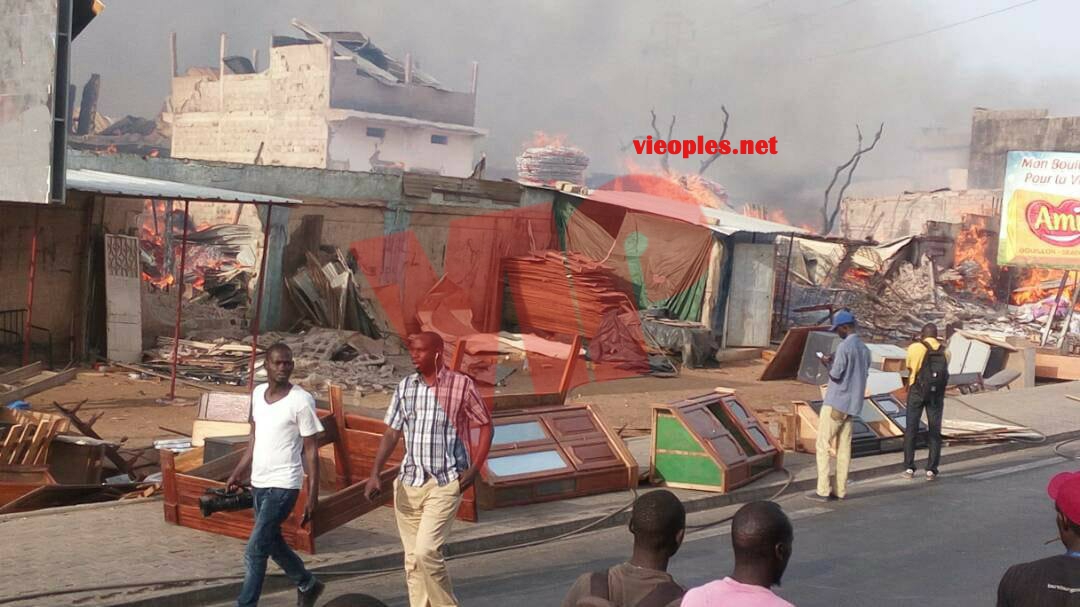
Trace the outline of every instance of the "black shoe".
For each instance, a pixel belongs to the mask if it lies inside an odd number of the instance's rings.
[[[318,598],[325,591],[325,584],[322,582],[316,579],[311,588],[306,592],[298,590],[297,595],[297,607],[314,607]]]
[[[806,494],[806,498],[814,501],[823,502],[823,503],[833,501],[831,500],[835,499],[830,496],[823,496],[819,494],[814,491],[812,491]]]

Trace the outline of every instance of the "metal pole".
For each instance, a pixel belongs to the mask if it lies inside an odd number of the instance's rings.
[[[184,215],[179,274],[177,280],[178,289],[176,315],[174,330],[174,342],[172,356],[169,399],[174,399],[177,374],[178,352],[182,311],[182,301],[184,290],[184,275],[186,267],[186,246],[189,224],[189,201],[184,200]]]
[[[1067,354],[1067,338],[1069,333],[1071,322],[1078,299],[1080,295],[1080,272],[1072,272],[1074,279],[1072,291],[1070,295],[1069,309],[1065,318],[1058,343],[1059,351],[1063,354]]]
[[[39,229],[39,223],[40,209],[35,209],[33,229],[31,240],[28,273],[27,308],[25,319],[23,337],[22,367],[29,365],[31,340],[34,288],[36,273],[36,257]]]
[[[1069,276],[1069,272],[1064,270],[1060,284],[1055,297],[1053,306],[1048,316],[1047,321],[1043,329],[1040,342],[1040,346],[1045,346],[1050,334],[1053,321],[1065,287]]]
[[[257,281],[256,307],[252,327],[252,348],[249,366],[249,381],[248,386],[250,392],[254,387],[255,364],[257,353],[259,331],[264,281],[271,226],[272,205],[268,203],[264,229],[263,251],[262,251]]]

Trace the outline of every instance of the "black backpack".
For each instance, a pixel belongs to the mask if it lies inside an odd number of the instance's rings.
[[[609,570],[591,572],[589,582],[589,596],[578,601],[577,605],[591,607],[608,606],[617,607],[610,601]],[[635,605],[626,607],[664,607],[683,596],[684,590],[677,584],[673,582],[665,582],[658,585]]]
[[[943,344],[934,350],[926,340],[919,341],[926,349],[926,353],[916,377],[914,388],[921,394],[926,395],[943,393],[947,387],[949,378],[948,363]]]

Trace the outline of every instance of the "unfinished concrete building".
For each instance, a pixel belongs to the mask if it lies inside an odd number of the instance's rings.
[[[976,108],[973,115],[970,148],[969,173],[969,188],[1001,189],[1004,184],[1006,156],[1009,151],[1041,151],[1080,152],[1080,116],[1062,117],[1050,117],[1047,109],[1038,109],[999,111]]]
[[[356,171],[395,169],[467,178],[473,171],[476,144],[487,132],[474,126],[477,65],[472,65],[472,84],[468,92],[451,91],[414,66],[409,54],[402,62],[384,52],[360,32],[320,32],[296,20],[292,21],[305,38],[274,36],[268,68],[259,72],[247,57],[226,57],[224,36],[219,68],[193,68],[179,76],[173,75],[171,95],[173,118],[172,157],[181,158]]]

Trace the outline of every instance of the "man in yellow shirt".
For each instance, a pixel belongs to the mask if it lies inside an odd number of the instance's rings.
[[[927,439],[929,451],[926,469],[926,480],[936,480],[942,443],[941,432],[944,404],[944,394],[948,380],[948,358],[944,346],[937,338],[936,325],[926,324],[921,331],[919,340],[911,344],[907,350],[906,365],[909,371],[909,391],[907,403],[904,443],[904,478],[913,479],[915,472],[915,446],[920,420],[925,409],[929,431]]]

